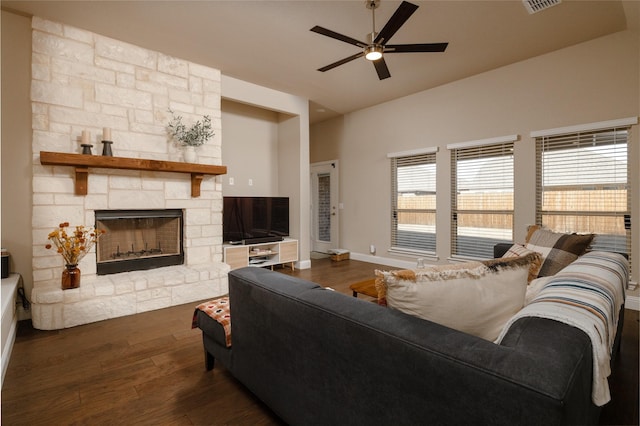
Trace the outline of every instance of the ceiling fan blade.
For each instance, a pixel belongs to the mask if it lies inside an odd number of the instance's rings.
[[[367,44],[352,38],[338,33],[320,26],[315,26],[309,30],[311,31],[343,42],[350,44],[363,48],[367,46]]]
[[[361,57],[364,56],[364,52],[360,52],[358,53],[353,55],[336,62],[333,63],[318,69],[318,71],[324,72],[327,71],[344,64]]]
[[[425,43],[423,44],[413,44],[391,45],[386,45],[384,48],[384,53],[394,53],[417,52],[444,52],[448,45],[448,43]]]
[[[414,13],[418,6],[404,0],[374,40],[374,43],[379,44],[386,44],[398,30],[409,18]]]
[[[374,61],[373,62],[375,68],[379,78],[381,80],[388,78],[391,76],[388,68],[384,59],[385,58],[381,58],[381,59]]]

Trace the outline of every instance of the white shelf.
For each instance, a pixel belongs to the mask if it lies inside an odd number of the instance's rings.
[[[298,259],[298,241],[293,239],[287,239],[277,242],[261,243],[242,245],[224,245],[224,261],[233,269],[249,266],[256,267],[271,267],[282,264],[288,264],[293,271],[295,263]]]

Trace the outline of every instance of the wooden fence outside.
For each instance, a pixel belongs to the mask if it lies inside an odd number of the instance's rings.
[[[561,214],[543,214],[544,225],[552,229],[564,232],[576,232],[580,233],[593,232],[614,235],[626,235],[623,216],[627,210],[627,190],[564,190],[562,191],[548,191],[544,193],[542,210],[548,212],[557,212]],[[514,201],[511,193],[465,193],[457,195],[458,209],[462,211],[478,211],[478,213],[458,214],[458,227],[505,229],[513,229],[513,218],[511,214],[493,213],[482,213],[482,211],[490,211],[513,210]],[[402,224],[423,225],[435,225],[435,213],[426,214],[421,212],[401,211],[405,210],[436,210],[436,197],[434,193],[425,195],[403,196],[398,197],[398,222]],[[579,212],[602,212],[597,215],[584,215]]]

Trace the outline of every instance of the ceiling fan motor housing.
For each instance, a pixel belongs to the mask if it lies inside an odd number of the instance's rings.
[[[368,45],[364,49],[365,59],[372,61],[379,60],[383,55],[384,50],[383,46],[378,44],[374,43],[375,38],[377,37],[377,33],[375,31],[367,34],[367,41]]]

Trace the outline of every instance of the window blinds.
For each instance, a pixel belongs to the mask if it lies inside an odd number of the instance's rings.
[[[472,144],[468,147],[452,148],[452,228],[451,232],[452,246],[452,255],[475,258],[493,258],[493,245],[502,242],[509,242],[513,240],[513,198],[514,176],[513,153],[514,141],[510,141],[488,145]]]
[[[390,157],[391,163],[392,206],[391,219],[391,240],[392,250],[424,252],[435,253],[436,226],[436,156],[435,152],[421,154],[402,157]]]
[[[597,234],[591,247],[596,250],[612,251],[630,254],[631,248],[630,221],[630,198],[627,148],[629,137],[630,127],[626,126],[601,130],[542,136],[536,138],[537,176],[537,222],[557,232],[572,233],[592,233]]]

